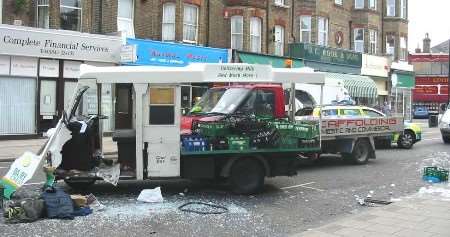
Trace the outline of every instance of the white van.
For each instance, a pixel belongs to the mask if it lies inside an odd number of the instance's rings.
[[[439,126],[444,143],[450,144],[450,103],[447,107],[447,109],[443,115],[440,120]]]

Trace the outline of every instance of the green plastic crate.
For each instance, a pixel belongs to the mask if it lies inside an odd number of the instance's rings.
[[[435,167],[425,167],[424,169],[423,176],[427,176],[439,178],[440,181],[448,181],[449,171],[449,170],[441,168]]]
[[[318,125],[310,124],[295,124],[293,130],[293,136],[303,139],[311,139],[315,138],[319,136],[318,131]]]
[[[277,129],[281,136],[289,136],[293,135],[294,131],[294,125],[286,121],[273,121],[275,122],[270,122],[269,125],[272,129],[273,128]]]
[[[228,141],[228,146],[230,150],[245,150],[249,149],[249,137],[239,136],[229,136],[227,137]]]
[[[298,148],[298,138],[289,136],[282,136],[279,141],[279,148],[291,149]]]
[[[229,129],[230,125],[228,123],[222,122],[200,122],[198,123],[198,127],[199,129],[201,134],[204,136],[212,137],[225,136],[229,134]]]

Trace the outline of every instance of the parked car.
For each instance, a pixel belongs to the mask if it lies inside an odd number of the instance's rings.
[[[395,133],[390,137],[377,137],[375,142],[376,142],[378,147],[390,147],[391,143],[395,143],[401,148],[410,149],[416,143],[421,140],[422,133],[422,129],[418,124],[405,121],[404,126],[404,130],[403,134]],[[380,117],[386,117],[386,115],[380,111],[369,107],[363,106],[356,106],[334,105],[328,106],[322,106],[322,118],[333,117],[369,117],[373,118]],[[320,116],[319,112],[319,108],[315,108],[312,115],[316,117]],[[448,134],[450,137],[450,129]]]
[[[447,109],[443,115],[440,120],[439,126],[444,143],[450,144],[450,103],[447,107]]]
[[[419,119],[428,118],[429,114],[428,108],[424,106],[417,106],[416,108],[415,106],[413,113],[413,117]]]

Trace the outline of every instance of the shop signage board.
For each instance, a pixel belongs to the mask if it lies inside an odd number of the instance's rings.
[[[388,66],[388,59],[385,57],[376,56],[372,55],[364,54],[362,56],[362,60],[361,75],[375,76],[379,77],[383,77],[387,78],[388,76],[389,71]]]
[[[137,61],[128,65],[145,65],[166,66],[179,67],[188,65],[190,63],[224,63],[228,62],[228,50],[226,49],[211,48],[192,45],[174,43],[160,42],[148,40],[135,39],[127,38],[127,45],[136,45],[137,49],[136,51],[137,57]]]
[[[120,53],[121,62],[124,63],[136,62],[137,58],[136,51],[137,45],[123,45],[121,49],[121,55]]]
[[[448,85],[448,77],[416,77],[416,85],[440,85],[438,84],[444,85]]]
[[[345,135],[350,135],[367,134],[376,132],[381,133],[385,132],[388,133],[403,131],[404,126],[403,123],[403,117],[388,117],[384,118],[366,118],[344,119],[322,119],[322,137],[331,137]]]
[[[1,56],[0,54],[0,75],[9,75],[10,71],[10,57],[8,56]]]
[[[10,55],[26,55],[32,57],[53,58],[79,60],[97,61],[104,62],[119,62],[120,53],[122,42],[120,37],[108,36],[66,31],[42,29],[27,27],[4,25],[0,25],[0,44],[1,54]]]
[[[292,57],[299,58],[306,60],[324,63],[334,64],[355,67],[361,67],[362,63],[362,54],[354,51],[332,48],[312,44],[304,43],[295,43],[289,45],[290,52]]]
[[[64,69],[63,74],[64,78],[78,78],[80,73],[80,68],[81,62],[75,61],[64,61]]]
[[[35,77],[37,76],[37,72],[38,62],[37,58],[28,57],[24,57],[12,56],[11,59],[11,70],[10,74],[16,76]]]
[[[397,73],[393,73],[391,77],[392,87],[403,88],[414,88],[415,86],[415,79],[413,75],[411,74]]]
[[[39,63],[39,75],[42,77],[58,77],[59,75],[59,61],[57,60],[55,60],[41,59]]]

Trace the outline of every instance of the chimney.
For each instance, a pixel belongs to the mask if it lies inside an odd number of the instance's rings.
[[[423,40],[423,53],[430,53],[430,45],[431,41],[429,37],[429,34],[427,33],[426,32],[425,37]]]
[[[415,53],[421,53],[421,50],[418,42],[416,49],[415,48]]]

